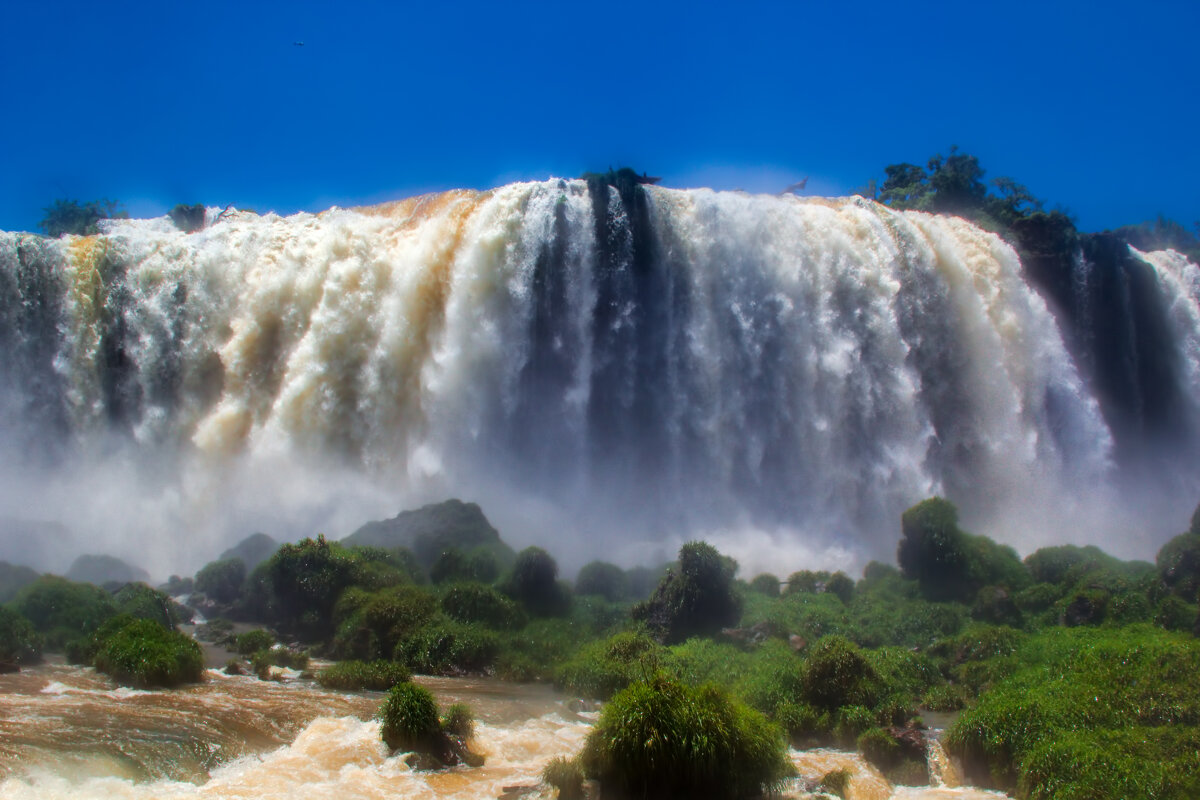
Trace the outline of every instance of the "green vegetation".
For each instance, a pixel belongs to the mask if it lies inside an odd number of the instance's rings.
[[[76,583],[60,577],[47,575],[39,578],[19,591],[10,606],[30,621],[44,637],[47,650],[60,651],[67,642],[92,633],[106,620],[116,614],[117,610],[111,594],[96,586],[84,583]]]
[[[523,606],[532,616],[562,616],[570,609],[570,592],[557,582],[558,567],[553,558],[540,547],[529,547],[518,554],[511,572],[505,582],[504,591]]]
[[[905,511],[901,518],[902,538],[898,552],[898,561],[904,575],[917,581],[926,597],[933,600],[972,601],[980,588],[997,584],[1012,589],[1020,589],[1029,582],[1028,572],[1012,549],[1000,545],[985,537],[971,535],[960,530],[957,525],[957,511],[952,504],[941,498],[930,498]]]
[[[41,661],[42,640],[30,621],[14,610],[0,606],[0,664],[19,665],[31,665]]]
[[[236,600],[246,579],[246,564],[239,558],[232,558],[209,563],[196,573],[194,583],[195,590],[204,594],[212,601],[222,604],[230,604]]]
[[[742,602],[733,590],[733,577],[737,569],[736,562],[718,553],[714,547],[702,542],[689,542],[679,549],[679,572],[669,571],[661,581],[650,599],[633,607],[633,618],[644,622],[659,639],[667,643],[677,643],[695,635],[711,635],[723,628],[737,624]]]
[[[82,203],[72,199],[57,199],[49,206],[43,209],[44,215],[38,226],[48,235],[55,238],[68,234],[84,236],[99,233],[99,220],[113,218],[127,218],[128,214],[120,208],[120,204],[111,200],[98,200]]]
[[[142,619],[129,619],[119,626],[106,626],[97,638],[98,644],[93,663],[97,670],[109,675],[120,684],[141,688],[168,687],[201,680],[203,672],[203,657],[198,643],[189,637],[168,629],[154,620]]]
[[[580,757],[584,773],[599,780],[602,786],[620,796],[672,798],[759,796],[777,785],[790,771],[780,730],[759,713],[712,684],[693,688],[662,674],[636,682],[613,697],[590,734]]]
[[[233,645],[234,651],[243,656],[249,656],[261,650],[270,649],[275,643],[275,637],[267,631],[262,629],[256,629],[236,635]]]
[[[1016,649],[1013,671],[964,711],[947,736],[947,747],[964,757],[971,778],[1017,792],[1022,798],[1180,798],[1200,796],[1200,699],[1191,686],[1200,664],[1200,644],[1193,637],[1165,632],[1144,624],[1118,628],[1047,628]]]
[[[583,796],[583,790],[584,774],[582,768],[577,760],[559,756],[552,759],[542,771],[542,780],[556,789],[558,800],[580,800]]]
[[[476,767],[483,763],[482,758],[470,752],[466,745],[473,731],[473,717],[468,707],[456,705],[449,708],[445,720],[439,719],[438,705],[429,691],[410,682],[403,682],[390,689],[379,712],[382,721],[381,734],[383,741],[394,751],[410,752],[431,757],[441,766],[451,766],[462,763]]]
[[[407,669],[402,665],[392,661],[378,660],[370,662],[352,660],[341,662],[323,670],[317,674],[317,680],[321,686],[328,689],[385,691],[409,680],[411,676]]]
[[[469,713],[451,707],[440,720],[408,680],[409,673],[494,675],[511,680],[547,680],[578,697],[610,701],[581,759],[557,763],[546,779],[569,793],[586,772],[614,790],[682,796],[702,784],[716,792],[759,793],[780,775],[773,753],[783,744],[857,748],[894,783],[925,782],[923,710],[962,710],[955,746],[977,776],[1027,796],[1043,797],[1034,786],[1058,786],[1062,797],[1148,796],[1185,797],[1193,767],[1179,760],[1195,737],[1190,699],[1176,697],[1196,645],[1189,635],[1197,617],[1192,530],[1163,547],[1156,564],[1120,561],[1093,547],[1047,546],[1021,561],[1011,549],[959,528],[955,506],[933,497],[902,515],[896,566],[872,561],[857,582],[843,572],[796,568],[785,583],[765,574],[748,583],[736,580],[737,564],[702,541],[685,544],[674,565],[626,570],[598,561],[581,570],[574,588],[558,580],[558,563],[539,547],[511,557],[502,580],[471,566],[473,552],[492,564],[508,545],[471,543],[480,537],[421,528],[420,539],[442,547],[425,561],[386,543],[346,546],[317,538],[283,546],[226,595],[231,609],[254,613],[284,636],[300,637],[316,654],[344,660],[317,677],[328,688],[390,690],[388,737],[425,756],[406,756],[416,768],[473,761],[465,747],[472,728]],[[57,579],[40,578],[20,591],[39,635],[64,626],[83,632],[75,659],[94,660],[111,632],[94,629],[119,610],[117,596]],[[1092,704],[1124,710],[1126,723],[1088,707],[1087,699],[1053,688],[1075,669],[1066,655],[1089,644],[1104,655],[1080,662],[1086,672],[1114,660],[1103,679],[1082,678]],[[243,633],[255,673],[269,678],[272,664],[302,665],[305,654],[271,646],[271,636]],[[162,604],[141,589],[129,589],[126,607],[145,615]],[[1129,765],[1160,759],[1167,765],[1138,785]],[[1121,761],[1111,747],[1125,747],[1138,758]],[[465,503],[446,507],[479,520]],[[47,592],[67,603],[32,602]],[[108,627],[123,628],[130,618],[118,617]]]
[[[13,599],[20,590],[34,581],[39,577],[39,573],[25,566],[11,564],[0,560],[0,603],[6,603]]]

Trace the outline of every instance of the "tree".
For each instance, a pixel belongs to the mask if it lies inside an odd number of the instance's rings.
[[[216,603],[227,604],[234,602],[239,596],[246,577],[246,566],[240,557],[211,562],[204,567],[195,575],[195,589]]]
[[[925,596],[932,600],[951,600],[969,604],[984,586],[1002,586],[1008,589],[1020,589],[1029,583],[1029,573],[1012,549],[998,544],[987,537],[970,535],[958,527],[957,508],[944,498],[936,497],[921,502],[904,512],[901,519],[902,537],[898,549],[898,562],[905,577],[917,580]]]
[[[736,561],[720,554],[716,549],[704,542],[688,542],[679,551],[679,572],[667,572],[649,600],[634,606],[632,613],[633,619],[645,621],[661,641],[670,644],[681,642],[692,636],[713,634],[737,623],[741,612],[741,602],[733,590],[733,578],[737,569]]]
[[[118,202],[106,199],[90,201],[82,204],[72,199],[59,199],[43,209],[45,215],[38,225],[48,236],[56,238],[66,234],[81,235],[93,235],[99,232],[98,224],[100,220],[112,218],[128,218],[128,213],[120,209]]]
[[[529,547],[519,553],[510,575],[505,585],[505,592],[523,605],[534,616],[555,616],[567,612],[570,602],[569,596],[557,583],[558,565],[546,551],[538,547]]]

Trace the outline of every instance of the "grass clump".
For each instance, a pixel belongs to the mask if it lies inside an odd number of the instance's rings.
[[[552,759],[542,771],[542,778],[544,782],[556,788],[558,800],[580,800],[583,796],[584,773],[577,759],[570,759],[560,756]]]
[[[392,661],[378,660],[369,662],[352,660],[338,663],[317,673],[317,681],[324,688],[342,690],[364,690],[385,691],[410,679],[410,674],[404,665]]]
[[[197,642],[185,635],[168,629],[154,620],[132,619],[116,629],[103,631],[93,661],[95,668],[111,677],[120,684],[139,688],[170,687],[201,680],[203,672],[203,655]]]
[[[584,771],[618,796],[672,798],[758,796],[770,790],[791,772],[780,729],[760,714],[711,684],[692,688],[661,673],[647,681],[637,681],[613,697],[586,741],[581,757]]]
[[[393,752],[402,751],[432,758],[441,766],[452,766],[457,764],[482,765],[483,759],[467,750],[466,743],[473,731],[473,716],[466,706],[458,705],[450,706],[444,719],[440,719],[438,706],[431,693],[422,687],[406,681],[395,686],[389,691],[379,712],[382,721],[381,737]]]

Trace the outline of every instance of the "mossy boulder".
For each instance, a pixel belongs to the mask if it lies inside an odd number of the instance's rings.
[[[452,766],[460,764],[479,767],[484,760],[466,747],[466,737],[452,733],[444,728],[436,701],[428,690],[408,681],[395,686],[389,691],[379,712],[382,739],[393,752],[406,752],[419,757],[411,760],[409,764],[437,766]],[[458,709],[447,721],[458,730],[471,727],[464,722],[470,717],[468,709]],[[431,764],[420,756],[432,758],[435,763]]]

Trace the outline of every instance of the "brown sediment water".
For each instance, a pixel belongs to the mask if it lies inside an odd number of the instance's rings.
[[[467,702],[478,718],[474,749],[487,757],[484,768],[423,772],[410,769],[401,758],[389,757],[374,717],[383,693],[330,693],[306,681],[267,682],[209,671],[203,684],[178,690],[148,692],[119,688],[92,670],[51,664],[0,678],[0,798],[119,798],[126,800],[161,798],[295,798],[498,797],[509,784],[537,784],[542,767],[555,755],[573,755],[580,748],[590,722],[566,710],[561,698],[545,687],[510,685],[488,680],[419,678],[443,704]]]
[[[489,679],[417,678],[443,705],[466,702],[477,716],[477,729],[472,748],[487,758],[483,767],[427,771],[413,770],[401,757],[389,756],[374,716],[384,695],[378,692],[329,692],[291,672],[287,681],[271,682],[209,670],[202,684],[172,691],[142,691],[120,688],[91,669],[51,664],[0,677],[0,800],[49,800],[87,798],[118,800],[276,800],[376,800],[380,798],[500,798],[510,786],[530,787],[530,797],[551,800],[554,791],[539,784],[541,771],[550,758],[578,754],[595,714],[573,714],[562,697],[546,686],[516,685]],[[857,753],[832,750],[791,751],[799,777],[789,783],[783,796],[800,799],[823,796],[809,791],[829,771],[848,771],[848,800],[993,800],[1004,795],[953,785],[944,766],[933,771],[946,785],[895,788]],[[943,751],[934,743],[932,759],[950,764]]]

